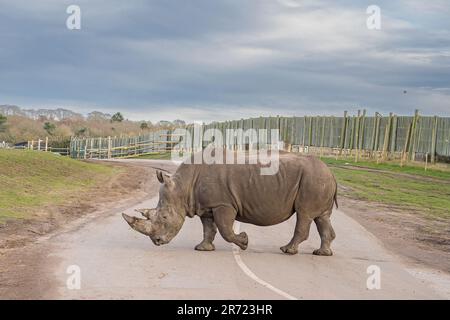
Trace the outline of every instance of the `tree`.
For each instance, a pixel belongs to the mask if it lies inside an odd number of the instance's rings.
[[[115,113],[111,118],[111,122],[122,122],[124,119],[123,115],[119,112]]]
[[[173,125],[172,122],[166,120],[162,120],[158,122],[157,125],[157,126],[162,127],[171,127]]]
[[[45,122],[43,128],[49,135],[53,135],[54,132],[56,128],[55,124],[49,122]]]
[[[107,120],[111,119],[112,116],[110,114],[97,111],[94,111],[88,114],[88,119],[93,120]]]
[[[43,115],[39,115],[38,120],[38,121],[43,122],[50,120],[47,118],[49,117],[47,117]]]
[[[149,128],[148,124],[146,122],[142,122],[140,125],[140,128],[141,130],[145,130]]]
[[[177,119],[173,121],[173,125],[176,127],[180,127],[181,128],[186,126],[186,122],[183,120]]]
[[[81,128],[77,130],[76,129],[75,135],[78,136],[84,136],[87,131],[87,128],[85,127],[83,127]]]
[[[1,114],[0,115],[0,132],[4,132],[6,130],[6,126],[5,124],[7,120],[7,117],[6,117]]]

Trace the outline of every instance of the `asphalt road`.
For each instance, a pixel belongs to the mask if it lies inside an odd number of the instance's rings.
[[[54,279],[54,291],[48,298],[63,299],[365,299],[414,299],[449,298],[450,286],[447,279],[433,279],[433,273],[412,270],[382,247],[382,243],[342,211],[335,210],[332,216],[332,222],[337,235],[332,247],[335,254],[331,257],[312,256],[312,251],[319,247],[320,239],[313,223],[309,239],[300,245],[300,253],[293,256],[283,254],[278,248],[290,241],[295,223],[295,217],[284,223],[270,227],[261,227],[245,224],[235,225],[242,231],[246,231],[249,237],[249,248],[244,252],[224,241],[218,233],[215,241],[216,252],[197,252],[193,247],[202,240],[202,228],[199,218],[188,219],[177,237],[168,245],[157,247],[146,237],[132,230],[121,216],[122,210],[118,209],[107,216],[94,219],[75,229],[50,238],[52,248],[47,257],[54,262],[49,271]],[[367,289],[367,280],[370,275],[366,270],[371,266],[379,267],[381,284],[380,289]],[[68,267],[74,265],[80,268],[80,289],[67,288],[67,279],[73,275],[67,273]],[[142,165],[148,165],[172,171],[176,168],[162,161],[141,161]],[[157,197],[133,207],[127,208],[125,212],[132,215],[135,208],[156,206]]]

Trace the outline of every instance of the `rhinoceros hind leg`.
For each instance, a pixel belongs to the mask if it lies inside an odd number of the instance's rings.
[[[213,210],[214,221],[220,233],[225,241],[233,243],[240,247],[243,251],[247,248],[248,244],[248,237],[246,233],[242,232],[238,235],[234,233],[233,226],[237,213],[233,208],[229,207],[222,206],[214,209]]]
[[[195,247],[195,250],[202,251],[211,251],[215,250],[215,247],[213,243],[217,230],[217,228],[212,217],[201,217],[201,219],[203,226],[203,241]]]
[[[309,232],[312,221],[312,219],[305,215],[297,213],[297,220],[293,238],[288,244],[279,249],[284,253],[293,255],[298,253],[298,245],[309,237]]]
[[[330,217],[331,211],[325,214],[318,217],[314,219],[319,233],[321,238],[321,247],[313,252],[314,255],[331,256],[333,253],[330,247],[331,243],[335,238],[335,233],[331,225]]]

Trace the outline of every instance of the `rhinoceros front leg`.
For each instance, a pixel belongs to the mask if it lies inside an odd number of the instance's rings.
[[[234,233],[233,226],[237,213],[233,208],[229,207],[222,206],[214,209],[213,210],[214,221],[222,237],[228,242],[233,243],[240,247],[243,251],[247,248],[248,242],[248,237],[246,233],[242,232],[238,235]]]
[[[195,250],[204,251],[211,251],[215,250],[215,247],[213,243],[217,230],[217,228],[212,217],[200,217],[201,221],[203,225],[203,241],[195,247]]]
[[[288,244],[280,248],[282,252],[293,255],[298,253],[298,245],[309,237],[309,232],[312,221],[312,219],[302,214],[297,213],[297,218],[296,225],[293,238]]]

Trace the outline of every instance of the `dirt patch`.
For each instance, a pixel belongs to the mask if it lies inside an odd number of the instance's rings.
[[[424,266],[446,272],[450,272],[450,227],[447,220],[432,219],[423,217],[416,212],[396,207],[356,200],[341,196],[339,196],[339,203],[340,209],[357,221],[378,238],[390,250],[405,260],[405,263]]]

